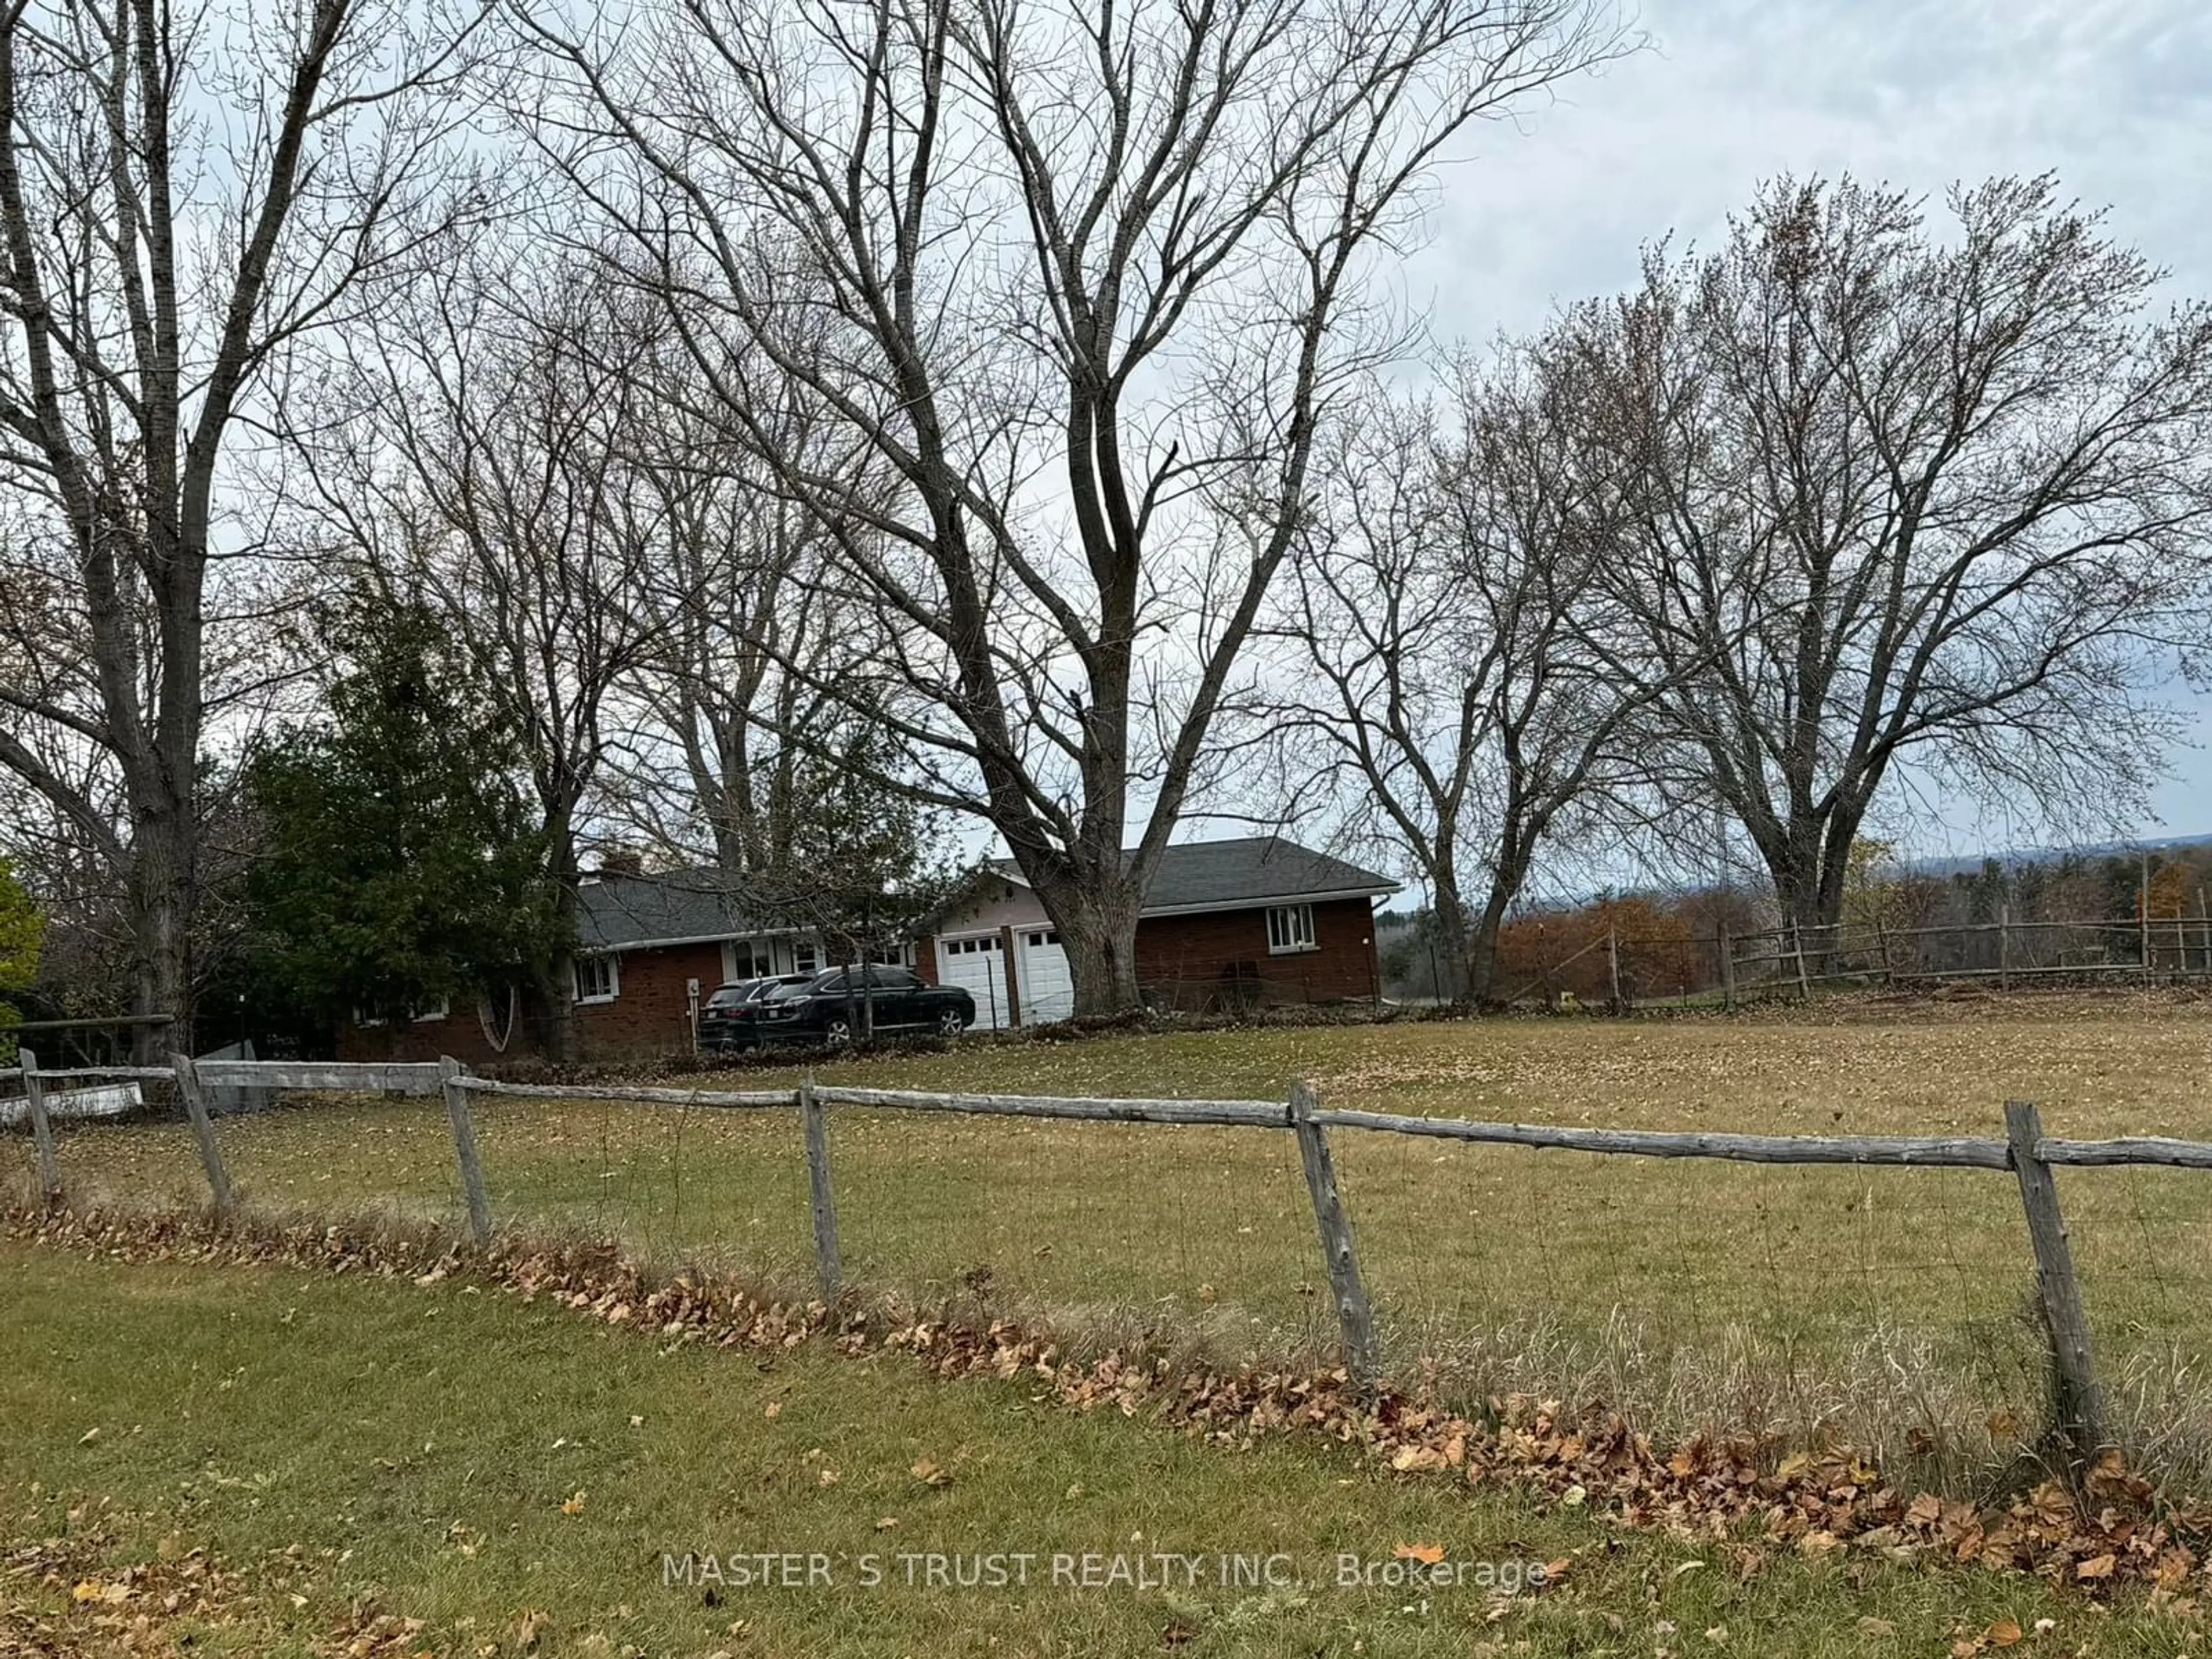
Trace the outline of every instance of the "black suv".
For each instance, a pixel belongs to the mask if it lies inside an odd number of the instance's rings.
[[[783,987],[809,983],[815,975],[785,975],[750,979],[726,984],[714,991],[699,1012],[697,1043],[702,1051],[735,1052],[759,1046],[759,1025],[761,1012],[768,997]]]
[[[865,1029],[879,1035],[928,1031],[947,1038],[957,1037],[975,1019],[975,1003],[969,992],[956,987],[932,986],[905,968],[878,965],[865,969],[832,969],[801,983],[776,989],[761,1006],[757,1029],[761,1041],[805,1042],[842,1047]]]

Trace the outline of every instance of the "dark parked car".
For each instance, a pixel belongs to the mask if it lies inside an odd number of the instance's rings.
[[[817,975],[804,984],[780,988],[761,1006],[761,1039],[843,1046],[867,1024],[878,1034],[927,1032],[955,1038],[975,1020],[975,1003],[969,992],[959,988],[932,986],[908,969],[879,965],[860,969],[833,969]]]
[[[768,998],[780,988],[809,983],[814,975],[786,975],[749,979],[724,985],[713,993],[700,1011],[697,1041],[702,1051],[733,1052],[757,1047],[760,1042],[759,1025],[761,1013]]]

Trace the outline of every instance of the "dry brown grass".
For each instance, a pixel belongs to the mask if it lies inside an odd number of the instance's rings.
[[[1464,1400],[1517,1389],[1609,1398],[1667,1431],[1698,1426],[1832,1437],[1941,1464],[1952,1480],[2000,1470],[2039,1417],[2040,1382],[2026,1237],[2012,1179],[1989,1171],[1756,1168],[1439,1145],[1344,1132],[1335,1137],[1340,1169],[1395,1364]],[[2212,1140],[2212,1004],[2147,996],[2023,998],[1624,1022],[1543,1019],[1155,1036],[854,1060],[822,1076],[874,1085],[1058,1093],[1277,1097],[1303,1075],[1334,1105],[1585,1125],[1811,1133],[2000,1133],[2004,1098],[2036,1099],[2052,1134],[2166,1133]],[[1292,1141],[1268,1131],[939,1119],[840,1110],[832,1125],[847,1274],[874,1292],[1047,1322],[1085,1346],[1148,1328],[1233,1360],[1305,1349],[1332,1334]],[[714,1257],[775,1283],[804,1285],[809,1259],[804,1161],[793,1117],[587,1103],[483,1101],[477,1111],[495,1210],[504,1224],[602,1232],[650,1258]],[[2192,1486],[2212,1485],[2212,1176],[2119,1170],[2065,1171],[2060,1180],[2117,1423]],[[233,1170],[254,1203],[289,1210],[453,1215],[459,1197],[435,1103],[354,1100],[222,1125]],[[145,1126],[74,1133],[64,1157],[85,1197],[139,1204],[194,1194],[198,1170],[181,1127]]]

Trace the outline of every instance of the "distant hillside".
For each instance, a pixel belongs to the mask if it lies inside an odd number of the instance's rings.
[[[1939,878],[1978,874],[1989,860],[2006,871],[2060,864],[2069,859],[2092,863],[2115,858],[2131,858],[2145,850],[2169,860],[2179,856],[2212,860],[2212,832],[2074,846],[2042,847],[1911,860],[1883,867],[1884,874]],[[1521,908],[1527,912],[1564,913],[1607,896],[1645,898],[1657,903],[1678,903],[1700,893],[1719,890],[1692,883],[1673,887],[1647,884],[1590,892],[1576,897],[1554,897],[1528,901]],[[1416,926],[1420,909],[1417,890],[1408,890],[1375,918],[1383,946]]]
[[[1936,877],[1970,873],[1980,870],[1990,860],[2006,868],[2059,862],[2068,858],[2096,859],[2134,854],[2145,851],[2169,854],[2212,848],[2212,833],[2189,836],[2121,841],[2080,846],[2034,848],[1945,857],[1932,857],[1906,860],[1898,866],[1904,873]]]

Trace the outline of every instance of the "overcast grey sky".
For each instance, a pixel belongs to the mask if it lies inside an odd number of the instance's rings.
[[[1906,0],[1881,4],[1814,0],[1650,0],[1640,15],[1653,48],[1569,89],[1565,103],[1534,112],[1521,129],[1486,132],[1476,156],[1444,176],[1430,241],[1407,271],[1411,302],[1432,310],[1441,334],[1475,338],[1537,326],[1555,301],[1625,289],[1636,279],[1638,245],[1665,234],[1709,243],[1760,179],[1783,173],[1862,177],[1940,196],[1954,179],[2051,171],[2083,203],[2109,207],[2112,228],[2172,272],[2175,295],[2212,293],[2212,9],[2189,0]],[[2212,754],[2203,748],[2176,756],[2179,775],[2160,790],[2146,836],[2212,832]],[[1924,826],[1927,852],[1975,844],[1969,825]],[[2186,699],[2192,713],[2197,742],[2212,744],[2212,699]]]

